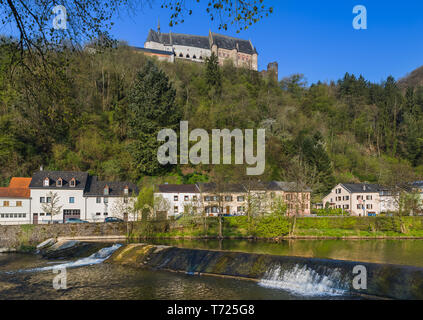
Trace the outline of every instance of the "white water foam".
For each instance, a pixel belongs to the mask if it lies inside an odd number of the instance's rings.
[[[122,246],[121,244],[114,244],[113,246],[100,249],[99,251],[87,257],[74,261],[58,264],[51,266],[42,267],[22,270],[17,271],[19,272],[34,272],[45,271],[64,268],[72,268],[85,266],[99,264],[101,263],[111,256],[113,252]]]
[[[291,270],[283,270],[280,266],[270,269],[259,283],[259,285],[270,288],[282,289],[294,294],[304,296],[337,296],[344,295],[348,292],[345,286],[341,285],[339,280],[340,274],[339,272],[335,270],[331,272],[329,276],[325,275],[321,275],[314,270],[309,268],[306,266],[301,266],[297,265]]]

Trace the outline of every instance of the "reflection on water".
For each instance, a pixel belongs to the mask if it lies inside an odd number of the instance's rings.
[[[149,240],[148,242],[159,244],[163,244],[191,248],[223,250],[262,253],[280,255],[310,257],[332,259],[394,264],[410,265],[423,267],[423,240],[353,240],[286,240],[278,243],[265,241],[243,240],[226,240],[221,241],[215,240],[164,240]]]

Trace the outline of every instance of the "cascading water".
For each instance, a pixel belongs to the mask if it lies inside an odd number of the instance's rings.
[[[306,266],[299,266],[298,264],[292,269],[288,270],[284,270],[279,266],[274,267],[267,272],[264,277],[259,283],[259,285],[270,288],[282,289],[297,295],[308,296],[334,296],[345,295],[348,291],[348,286],[344,283],[342,281],[340,272],[336,270],[329,270],[324,274],[320,274],[316,271]]]
[[[123,245],[120,244],[114,244],[113,246],[100,249],[99,251],[87,257],[79,259],[78,260],[50,266],[36,268],[21,270],[17,272],[33,272],[46,271],[55,269],[66,268],[72,268],[91,265],[97,264],[101,263],[110,257],[113,253],[115,251]],[[14,273],[12,272],[5,272],[8,273]]]

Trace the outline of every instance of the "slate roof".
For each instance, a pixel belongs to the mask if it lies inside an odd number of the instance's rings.
[[[83,196],[104,196],[104,189],[107,185],[109,188],[109,192],[108,196],[122,196],[124,193],[124,189],[127,185],[129,190],[128,191],[129,195],[133,194],[137,195],[139,191],[136,185],[130,182],[122,181],[113,182],[107,181],[99,181],[96,176],[89,176],[87,183],[86,189]]]
[[[240,52],[248,54],[252,54],[257,53],[257,50],[253,47],[251,42],[250,41],[228,36],[215,33],[211,33],[212,37],[212,43],[216,43],[216,45],[220,48],[222,48],[230,50],[236,49]]]
[[[199,193],[199,191],[195,184],[183,184],[179,185],[175,184],[162,184],[158,186],[158,188],[159,192],[166,193]]]
[[[211,192],[209,193],[216,192],[227,192],[244,193],[247,191],[246,190],[242,184],[236,184],[226,183],[219,186],[215,183],[213,182],[209,182],[211,183],[199,183],[197,184],[199,188],[202,192]]]
[[[215,33],[211,33],[211,42],[208,36],[191,35],[187,34],[173,33],[160,33],[151,29],[150,30],[147,37],[146,42],[155,42],[160,43],[164,45],[177,45],[188,46],[206,49],[211,49],[212,44],[214,43],[220,48],[230,50],[237,49],[237,51],[248,54],[258,53],[256,49],[252,44],[251,41],[242,39],[219,34]]]
[[[384,188],[377,184],[356,183],[342,183],[341,185],[345,187],[346,189],[352,193],[374,193],[387,190]]]
[[[166,45],[175,45],[188,46],[207,49],[210,49],[209,37],[205,36],[191,35],[186,34],[174,33],[159,33],[151,29],[150,30],[146,41],[148,42],[150,41],[160,43]]]
[[[45,178],[48,177],[50,181],[49,189],[85,189],[88,177],[88,172],[68,171],[38,171],[33,174],[31,182],[29,186],[30,189],[46,188],[43,183]],[[75,187],[70,187],[69,183],[72,178],[75,178],[76,182]],[[56,181],[60,178],[62,178],[62,186],[56,186]]]
[[[173,52],[161,50],[145,48],[137,47],[132,47],[136,50],[151,53],[155,54],[170,55],[170,56],[174,54]]]

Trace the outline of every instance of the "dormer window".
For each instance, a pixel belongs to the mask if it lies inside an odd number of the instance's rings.
[[[104,195],[109,195],[109,187],[106,185],[103,190]]]
[[[63,183],[63,182],[62,178],[58,178],[56,182],[56,186],[58,187],[62,187]]]
[[[50,184],[50,180],[47,176],[44,180],[43,185],[44,187],[48,187]]]
[[[125,186],[124,189],[124,195],[128,195],[129,194],[129,190],[128,186]]]
[[[69,183],[70,187],[75,187],[76,185],[76,179],[74,178],[72,178]]]

